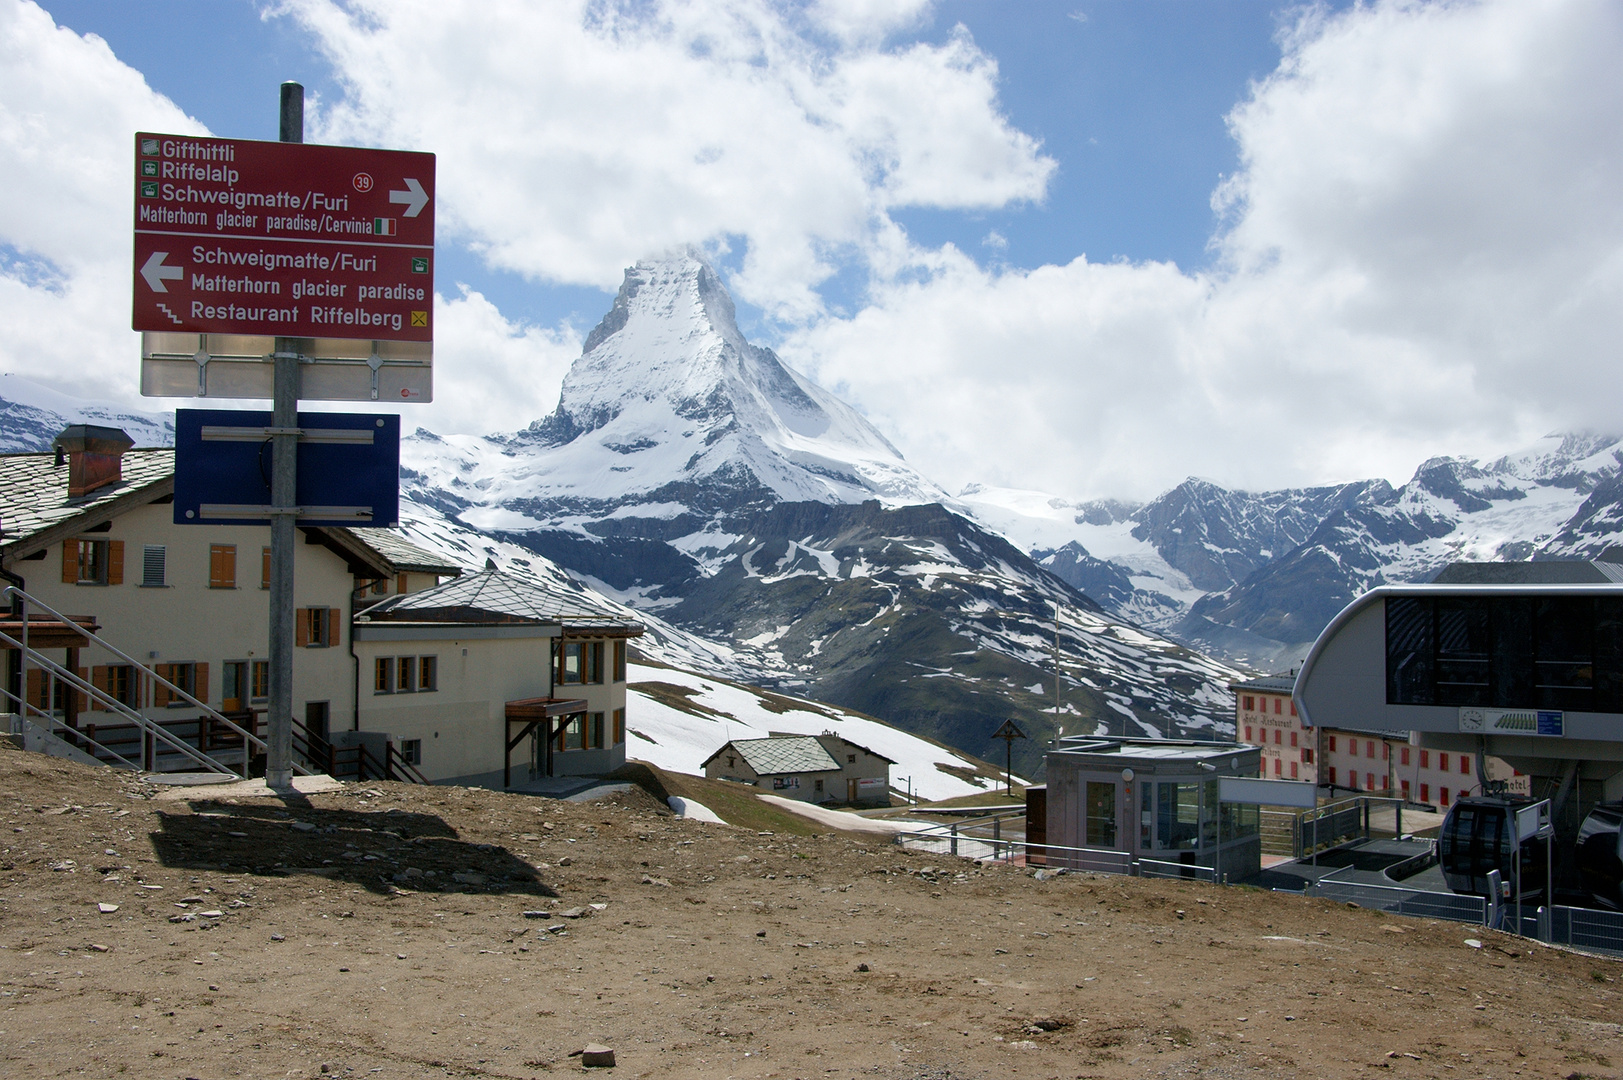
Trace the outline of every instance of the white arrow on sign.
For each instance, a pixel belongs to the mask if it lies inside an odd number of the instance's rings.
[[[153,253],[139,271],[154,292],[167,294],[167,290],[164,280],[183,280],[185,271],[180,267],[163,265],[168,252],[157,251]]]
[[[428,203],[429,197],[417,179],[405,177],[406,190],[390,190],[389,195],[390,202],[396,204],[404,204],[408,207],[404,212],[404,217],[415,218]]]

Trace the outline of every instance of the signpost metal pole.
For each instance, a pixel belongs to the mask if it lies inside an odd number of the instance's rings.
[[[275,340],[273,400],[271,558],[269,589],[269,636],[268,649],[270,682],[268,698],[266,784],[284,790],[292,786],[291,720],[293,703],[294,595],[294,570],[297,476],[297,407],[299,388],[299,339],[279,337]],[[304,88],[296,82],[284,82],[280,89],[279,142],[302,143]]]

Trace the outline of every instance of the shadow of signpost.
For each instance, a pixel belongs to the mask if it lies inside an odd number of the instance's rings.
[[[558,894],[541,880],[535,866],[499,845],[462,841],[456,830],[438,816],[398,811],[370,812],[316,808],[301,800],[240,805],[198,800],[190,804],[193,813],[159,813],[160,828],[151,837],[159,862],[174,869],[227,871],[272,876],[312,874],[386,894],[396,888],[431,891],[509,893],[555,898]]]

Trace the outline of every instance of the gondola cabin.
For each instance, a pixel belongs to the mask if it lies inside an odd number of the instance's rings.
[[[1438,859],[1448,885],[1455,893],[1490,896],[1488,874],[1497,869],[1510,897],[1516,895],[1516,860],[1515,816],[1517,810],[1531,803],[1529,799],[1484,796],[1475,796],[1457,800],[1445,819],[1438,838]],[[1521,894],[1526,899],[1544,895],[1546,882],[1546,845],[1543,839],[1528,839],[1520,845]]]
[[[1583,822],[1578,835],[1576,859],[1582,882],[1595,903],[1616,910],[1623,910],[1623,801],[1596,806]]]

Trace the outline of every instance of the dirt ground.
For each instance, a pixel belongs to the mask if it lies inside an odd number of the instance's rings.
[[[618,1074],[640,1077],[924,1078],[1035,1077],[1617,1077],[1623,1060],[1623,963],[1539,947],[1465,926],[1386,917],[1321,901],[1188,883],[1071,875],[1038,882],[1029,871],[906,854],[871,837],[799,836],[676,820],[640,788],[611,802],[572,804],[470,789],[377,784],[291,801],[262,798],[215,803],[199,788],[165,800],[138,779],[0,748],[0,1073],[11,1076],[260,1077],[538,1076],[584,1070],[571,1053],[594,1041],[615,1048]]]

